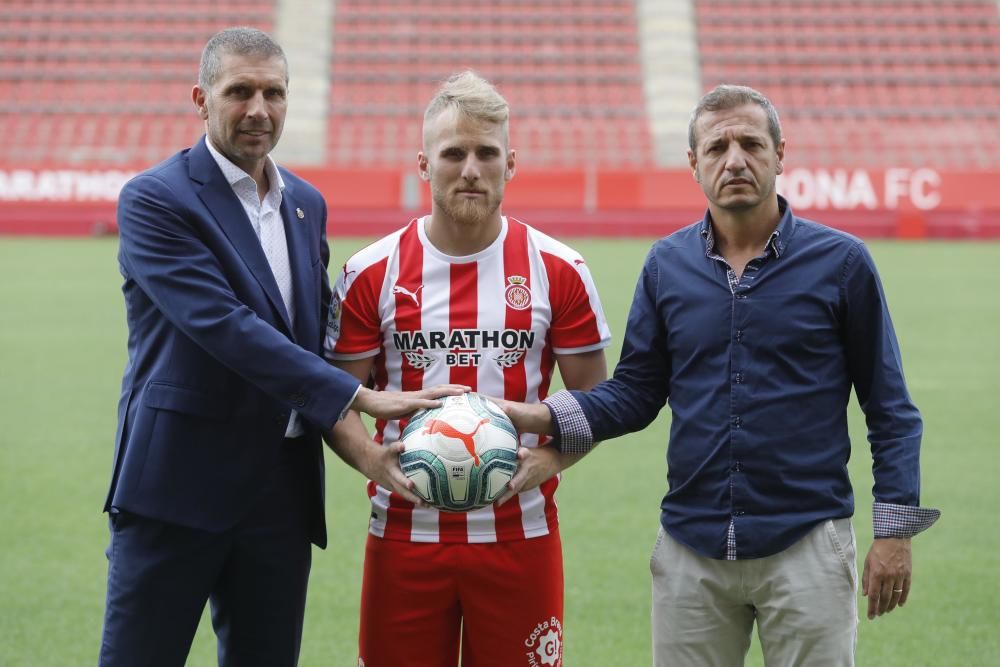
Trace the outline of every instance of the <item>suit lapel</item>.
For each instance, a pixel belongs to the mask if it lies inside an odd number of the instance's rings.
[[[282,200],[281,213],[285,229],[291,272],[296,315],[295,330],[295,338],[301,344],[309,344],[308,331],[312,328],[314,319],[311,315],[318,297],[312,281],[312,254],[310,250],[310,221],[298,217],[299,208],[296,204],[294,192],[286,178],[286,186]]]
[[[241,204],[207,148],[204,138],[189,151],[189,173],[192,179],[201,185],[196,190],[199,195],[262,288],[284,325],[286,332],[292,331],[286,310],[279,289],[260,243]],[[293,264],[293,277],[296,272]]]

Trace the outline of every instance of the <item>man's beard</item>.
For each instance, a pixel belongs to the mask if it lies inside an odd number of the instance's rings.
[[[500,206],[501,196],[494,194],[487,194],[486,199],[475,199],[451,198],[438,192],[433,192],[434,203],[440,208],[453,220],[460,223],[475,225],[482,223],[491,217]]]

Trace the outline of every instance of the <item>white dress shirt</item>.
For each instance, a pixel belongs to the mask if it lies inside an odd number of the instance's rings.
[[[265,172],[270,187],[262,200],[258,195],[257,184],[251,176],[220,153],[206,136],[206,145],[239,200],[256,235],[261,242],[269,265],[277,283],[290,322],[294,327],[295,315],[289,259],[283,221],[280,208],[285,185],[273,160],[268,156],[265,163]],[[297,412],[292,411],[284,436],[292,439],[305,433]]]

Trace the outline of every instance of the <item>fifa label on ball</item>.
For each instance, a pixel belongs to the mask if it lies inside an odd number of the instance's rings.
[[[453,501],[461,503],[466,502],[468,495],[468,477],[467,472],[464,466],[456,465],[450,465],[449,485],[451,490]]]
[[[432,506],[447,511],[468,511],[490,505],[501,495],[517,469],[518,434],[507,416],[493,403],[475,392],[445,398],[441,407],[416,413],[408,422],[400,438],[407,448],[400,456],[400,466],[405,475],[414,482],[414,491]]]

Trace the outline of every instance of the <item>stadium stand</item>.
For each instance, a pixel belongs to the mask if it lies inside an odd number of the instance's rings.
[[[636,3],[632,0],[474,0],[458,5],[420,0],[341,0],[333,3],[335,17],[329,54],[326,164],[381,167],[408,165],[419,142],[419,115],[436,82],[458,69],[470,67],[496,81],[515,107],[514,142],[530,166],[570,169],[590,160],[611,168],[647,167],[657,163],[646,103]],[[787,135],[800,164],[878,167],[894,164],[951,168],[993,168],[1000,164],[1000,24],[995,0],[702,0],[693,3],[702,90],[723,82],[746,83],[767,92],[782,112]],[[19,165],[62,164],[142,165],[155,161],[196,137],[201,129],[186,100],[200,44],[219,27],[246,23],[273,30],[277,8],[274,0],[236,0],[207,4],[190,0],[7,0],[0,18],[0,78],[8,92],[0,106],[7,120],[0,129],[0,162]]]
[[[370,234],[392,230],[401,218],[429,206],[429,194],[413,170],[424,106],[441,79],[469,67],[496,82],[513,107],[512,145],[519,150],[517,179],[504,204],[551,233],[657,234],[699,216],[705,200],[691,179],[685,157],[687,117],[700,94],[723,82],[753,85],[775,100],[790,146],[781,188],[800,212],[815,210],[829,223],[865,236],[1000,238],[1000,191],[993,185],[1000,170],[1000,17],[998,0],[471,0],[459,4],[428,0],[3,0],[0,12],[0,129],[0,233],[68,234],[113,232],[117,189],[131,174],[191,144],[204,130],[189,101],[201,47],[221,27],[249,24],[271,32],[284,45],[291,65],[293,101],[275,159],[305,172],[331,202],[331,233]]]
[[[0,124],[0,163],[24,167],[50,164],[71,165],[140,166],[153,163],[193,142],[204,130],[188,101],[202,45],[218,28],[249,23],[270,31],[275,9],[274,0],[241,0],[207,3],[191,0],[145,0],[139,4],[130,0],[4,0],[0,21],[0,80],[6,92],[0,104],[0,115],[9,120]]]
[[[1000,27],[996,0],[701,0],[695,4],[703,88],[707,90],[719,83],[742,83],[765,91],[778,107],[793,159],[797,164],[878,167],[901,165],[947,168],[995,168],[1000,165]]]
[[[420,142],[421,113],[437,84],[453,72],[470,67],[495,82],[511,103],[517,117],[511,128],[513,145],[522,149],[522,164],[545,167],[577,167],[588,161],[616,167],[653,165],[653,151],[645,108],[634,0],[511,0],[500,4],[492,0],[472,0],[459,4],[412,0],[338,0],[331,58],[329,158],[332,165],[385,166],[411,165]]]

